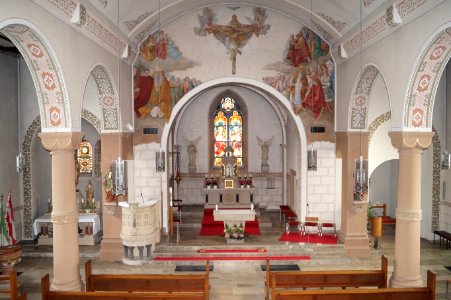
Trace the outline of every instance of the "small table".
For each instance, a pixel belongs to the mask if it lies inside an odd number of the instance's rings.
[[[224,221],[224,227],[227,223],[228,226],[232,225],[237,224],[235,225],[243,224],[243,228],[244,230],[245,222],[248,221],[253,221],[255,220],[255,216],[256,214],[254,209],[219,209],[221,210],[216,210],[213,212],[213,216],[215,221]]]

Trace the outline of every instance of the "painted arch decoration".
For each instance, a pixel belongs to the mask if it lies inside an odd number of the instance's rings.
[[[56,130],[64,128],[71,128],[71,123],[70,108],[68,100],[68,95],[60,64],[56,57],[52,48],[44,39],[41,35],[27,25],[19,24],[11,24],[3,28],[2,31],[15,45],[18,49],[26,62],[36,89],[41,118],[41,125],[43,129],[49,129]]]
[[[404,106],[403,128],[413,128],[417,129],[422,128],[432,128],[433,105],[437,88],[444,69],[451,56],[451,26],[446,29],[438,33],[427,46],[419,59],[413,75],[409,83],[409,86]]]
[[[369,101],[370,94],[374,83],[377,76],[380,72],[375,66],[371,65],[365,67],[361,75],[352,95],[351,108],[350,129],[365,129],[366,127],[368,115]]]
[[[91,74],[95,82],[98,99],[101,110],[101,131],[116,131],[120,129],[119,122],[120,115],[119,111],[119,107],[118,94],[109,74],[104,66],[100,65],[96,65],[91,72]]]

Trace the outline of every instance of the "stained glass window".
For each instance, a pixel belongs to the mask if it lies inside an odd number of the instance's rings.
[[[92,153],[92,147],[90,143],[86,141],[83,141],[80,145],[77,152],[77,158],[80,165],[80,173],[91,173],[92,171],[92,162],[93,158]]]
[[[231,145],[234,151],[234,155],[237,159],[238,167],[242,167],[243,163],[243,120],[241,112],[236,107],[234,99],[230,97],[225,97],[221,100],[221,104],[214,117],[213,123],[214,147],[214,167],[221,167],[221,158],[224,154],[224,150],[227,145]]]

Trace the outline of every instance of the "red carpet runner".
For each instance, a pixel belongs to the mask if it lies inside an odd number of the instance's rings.
[[[185,257],[181,256],[177,257],[155,257],[154,260],[159,261],[203,261],[208,260],[212,261],[217,260],[240,260],[238,261],[246,260],[259,261],[268,259],[271,260],[311,260],[311,256],[295,256],[290,256],[190,256]]]
[[[214,209],[204,209],[204,215],[202,221],[202,226],[200,231],[200,235],[203,236],[222,235],[224,232],[224,223],[221,221],[214,221],[213,213]],[[257,217],[255,221],[245,221],[245,232],[249,235],[260,235],[259,225]]]
[[[323,234],[323,236],[319,236],[316,234],[312,234],[302,235],[298,233],[283,233],[279,239],[279,241],[283,241],[297,243],[303,242],[302,243],[324,244],[336,244],[337,242],[337,237],[336,237],[332,234]]]
[[[200,249],[196,251],[199,253],[262,253],[267,252],[267,249],[263,248],[257,248],[253,249]]]

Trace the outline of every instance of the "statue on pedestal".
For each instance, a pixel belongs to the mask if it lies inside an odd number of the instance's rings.
[[[261,170],[264,174],[265,173],[269,172],[269,167],[268,163],[269,155],[269,147],[272,143],[273,137],[265,141],[261,139],[261,138],[257,136],[257,139],[261,148],[262,154],[261,159],[262,157]]]
[[[187,147],[188,159],[189,163],[188,164],[188,172],[191,173],[196,173],[197,169],[196,159],[197,153],[197,145],[201,138],[201,136],[200,136],[194,140],[190,141],[184,137],[183,137],[185,141],[188,145]]]

